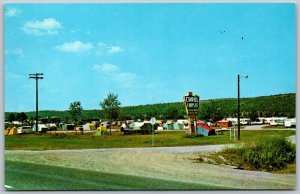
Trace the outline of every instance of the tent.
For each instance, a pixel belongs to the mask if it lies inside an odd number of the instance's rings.
[[[108,129],[104,126],[100,125],[97,129],[97,131],[106,131]]]
[[[107,135],[110,133],[108,132],[106,127],[101,125],[101,126],[98,127],[94,135],[97,136]]]
[[[16,135],[17,133],[17,128],[15,127],[13,127],[9,130],[7,135]]]
[[[203,136],[215,135],[215,129],[211,128],[208,126],[201,123],[197,123],[197,133],[200,134],[205,135]]]
[[[147,132],[152,132],[152,124],[149,122],[144,122],[144,123],[140,128],[140,130],[149,131]],[[154,123],[153,128],[154,131],[157,130],[158,125],[156,123],[155,125]]]
[[[135,131],[139,133],[151,133],[152,131],[152,125],[149,121],[145,121],[143,122],[134,122],[129,125],[129,127],[131,131]],[[153,127],[154,131],[156,130],[158,125],[156,123]]]
[[[57,127],[55,123],[49,123],[47,124],[46,125],[49,130],[57,130]]]
[[[180,124],[176,123],[173,124],[173,129],[176,130],[181,130],[182,128],[182,126]]]
[[[72,124],[65,124],[62,126],[62,130],[65,130],[63,131],[68,130],[74,130],[75,126]]]
[[[183,129],[183,125],[176,122],[171,121],[167,121],[163,126],[164,129],[169,130],[179,130]]]
[[[4,134],[7,135],[8,135],[8,134],[10,130],[10,128],[8,128],[4,130]]]
[[[90,131],[91,130],[90,125],[89,123],[84,124],[86,125],[82,125],[84,131],[85,129],[85,131],[88,130]]]
[[[141,129],[139,128],[142,127],[144,124],[144,122],[133,122],[128,126],[132,129],[136,129],[135,130]]]
[[[173,121],[167,121],[163,126],[164,129],[169,130],[174,130]]]

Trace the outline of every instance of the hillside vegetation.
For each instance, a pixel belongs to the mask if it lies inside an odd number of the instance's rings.
[[[284,94],[247,98],[241,98],[241,113],[242,117],[248,117],[252,118],[263,117],[278,116],[295,117],[296,109],[296,93],[290,93],[288,94]],[[154,116],[158,119],[178,119],[186,117],[185,107],[183,102],[176,102],[174,103],[164,103],[122,107],[120,113],[120,119],[149,119]],[[227,117],[237,117],[237,98],[225,98],[223,99],[218,99],[202,100],[200,103],[200,109],[198,115],[200,119],[206,120],[211,119],[214,121]],[[43,110],[38,112],[40,117],[58,117],[65,121],[71,121],[71,116],[68,110],[64,111]],[[81,114],[82,120],[101,119],[105,119],[105,115],[99,106],[99,110],[83,110]],[[35,111],[30,112],[26,112],[27,118],[32,120],[35,116]],[[6,120],[11,112],[5,112]]]

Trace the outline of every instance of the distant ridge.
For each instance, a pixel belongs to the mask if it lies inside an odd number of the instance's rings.
[[[279,94],[266,96],[252,97],[241,98],[241,112],[242,116],[249,116],[250,113],[256,113],[260,116],[280,116],[295,117],[296,111],[296,93],[286,93],[284,94]],[[169,103],[161,103],[121,107],[120,118],[127,119],[148,119],[153,116],[159,119],[172,119],[183,118],[186,114],[183,102],[173,102]],[[205,119],[210,113],[214,114],[216,111],[224,117],[232,117],[236,116],[236,109],[237,98],[222,98],[220,99],[215,99],[201,100],[200,105],[199,118]],[[63,111],[45,110],[41,110],[39,113],[40,117],[48,117],[50,118],[54,116],[59,117],[64,120],[67,120],[71,118],[67,110]],[[105,118],[104,112],[99,108],[99,110],[82,110],[82,119],[96,119]],[[28,118],[34,118],[36,112],[32,111],[30,112],[25,112]],[[5,112],[5,119],[11,113],[9,112]]]

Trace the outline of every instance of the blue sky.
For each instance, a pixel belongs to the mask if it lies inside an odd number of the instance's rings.
[[[182,101],[184,95],[191,91],[199,95],[201,99],[230,98],[237,98],[237,74],[249,75],[248,80],[241,79],[241,97],[251,97],[296,92],[296,48],[295,5],[291,4],[187,4],[179,4],[5,4],[4,42],[5,62],[5,111],[35,111],[35,81],[27,78],[29,73],[44,72],[44,79],[39,81],[39,110],[67,110],[71,102],[80,101],[84,109],[100,109],[99,103],[111,92],[117,94],[122,106]]]

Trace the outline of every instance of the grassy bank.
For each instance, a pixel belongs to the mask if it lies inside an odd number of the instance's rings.
[[[104,190],[192,190],[231,189],[227,187],[222,187],[215,185],[210,185],[190,183],[143,177],[134,176],[91,171],[43,165],[38,165],[20,162],[5,161],[5,184],[11,186],[10,190],[50,190]]]
[[[41,150],[64,149],[81,149],[104,148],[113,148],[136,147],[152,147],[152,135],[123,135],[118,132],[113,132],[112,136],[94,136],[91,134],[79,134],[69,133],[64,135],[54,134],[39,134],[41,135],[32,134],[8,136],[5,136],[5,150]],[[229,139],[229,131],[225,131],[223,135],[217,135],[206,137],[187,137],[184,131],[162,131],[154,135],[154,144],[156,147],[173,146],[205,145],[236,143]],[[285,131],[259,130],[243,130],[241,133],[241,139],[240,143],[244,143],[251,142],[259,137],[263,137],[273,135],[278,135],[284,137],[295,135],[295,131],[283,130]]]
[[[268,136],[263,136],[258,138],[254,141],[245,143],[245,144],[235,148],[227,148],[219,152],[211,154],[201,155],[196,160],[199,162],[207,162],[209,163],[230,165],[240,169],[252,170],[265,171],[277,173],[296,173],[296,145],[288,141],[285,137],[277,135],[270,135]]]

